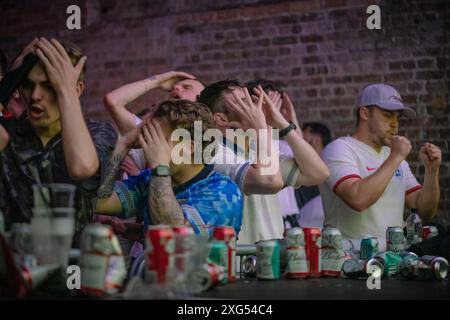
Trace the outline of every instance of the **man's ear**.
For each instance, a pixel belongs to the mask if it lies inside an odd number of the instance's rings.
[[[369,118],[369,109],[366,107],[360,107],[358,111],[359,113],[360,119],[367,121]]]
[[[229,122],[228,116],[223,113],[214,113],[213,116],[214,119],[217,127],[220,128],[228,128]]]
[[[78,97],[80,97],[84,90],[85,86],[83,81],[78,81],[76,85],[76,91],[78,95]]]

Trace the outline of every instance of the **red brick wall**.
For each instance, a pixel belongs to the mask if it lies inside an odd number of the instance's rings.
[[[365,85],[372,82],[384,82],[396,86],[406,102],[415,107],[419,115],[418,119],[403,121],[401,133],[406,135],[413,141],[414,151],[410,157],[411,168],[420,177],[424,170],[418,161],[417,152],[422,142],[429,141],[442,147],[444,160],[441,171],[442,200],[440,207],[449,222],[450,200],[449,104],[450,68],[449,54],[450,4],[443,0],[412,1],[364,0],[316,0],[294,1],[249,0],[121,1],[117,0],[49,1],[2,0],[0,7],[0,46],[10,58],[33,37],[41,35],[71,39],[84,48],[88,57],[87,89],[83,99],[87,116],[108,119],[102,107],[102,98],[105,93],[123,84],[172,69],[190,72],[208,82],[230,77],[238,77],[246,81],[260,76],[288,83],[287,89],[294,101],[301,121],[322,121],[329,125],[336,137],[350,133],[354,126],[352,111],[357,92]],[[82,9],[82,30],[69,32],[65,27],[66,6],[77,3]],[[381,6],[381,30],[366,29],[366,6],[375,3]],[[132,105],[132,110],[137,111],[156,102],[165,96],[163,92],[153,92]]]

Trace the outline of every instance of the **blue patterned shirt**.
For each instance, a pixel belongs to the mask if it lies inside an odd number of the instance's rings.
[[[189,221],[194,230],[198,234],[211,234],[212,230],[214,226],[224,225],[233,226],[237,235],[241,229],[243,200],[241,192],[235,183],[228,177],[214,171],[210,165],[204,168],[199,174],[189,181],[173,189],[176,198],[182,209],[185,219]],[[141,172],[138,176],[132,177],[126,180],[116,182],[114,190],[117,194],[120,200],[122,207],[122,217],[126,218],[135,215],[144,219],[144,223],[146,227],[151,223],[151,217],[148,206],[149,184],[151,177],[151,173],[148,169]]]

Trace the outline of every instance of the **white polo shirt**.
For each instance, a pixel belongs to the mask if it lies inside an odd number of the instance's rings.
[[[375,172],[383,164],[390,154],[390,147],[385,147],[378,153],[370,146],[350,136],[338,138],[326,146],[321,155],[330,171],[330,176],[324,184],[320,185],[320,191],[322,198],[325,215],[324,225],[330,225],[339,229],[344,238],[351,239],[355,246],[359,249],[361,239],[363,235],[377,236],[380,250],[385,250],[386,240],[386,229],[391,226],[403,226],[403,215],[406,195],[421,189],[421,186],[413,175],[406,161],[402,161],[381,197],[372,206],[361,212],[357,212],[344,203],[335,193],[336,188],[344,181],[350,178],[366,178]]]

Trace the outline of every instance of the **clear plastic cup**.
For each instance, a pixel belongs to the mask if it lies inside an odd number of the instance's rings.
[[[75,230],[75,209],[71,208],[63,208],[53,208],[52,226],[51,235],[51,246],[53,250],[56,261],[56,263],[63,267],[64,271],[68,264],[69,256],[72,244],[72,241]]]
[[[31,225],[33,241],[33,252],[37,259],[39,264],[57,264],[63,267],[63,271],[67,267],[75,228],[75,209],[71,208],[55,208],[51,210],[51,215],[48,214],[49,210],[43,209],[33,209],[34,216],[31,220]]]
[[[38,185],[33,185],[34,206],[36,209],[52,207],[50,208],[72,208],[74,205],[74,201],[76,186],[71,184],[55,183],[50,183],[46,184]]]

